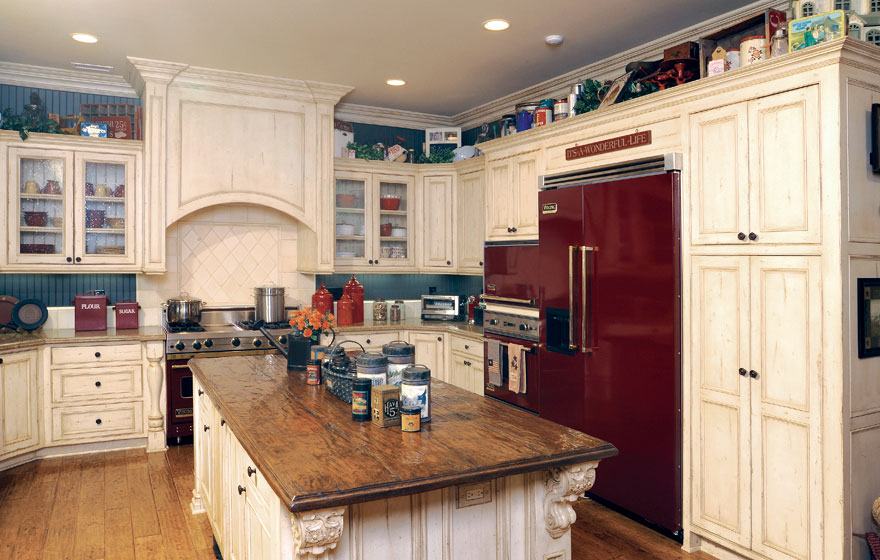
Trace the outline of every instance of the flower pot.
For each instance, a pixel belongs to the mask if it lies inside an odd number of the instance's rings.
[[[311,338],[306,337],[295,330],[288,336],[288,359],[287,370],[306,370],[307,361],[310,359],[310,351],[312,343]]]

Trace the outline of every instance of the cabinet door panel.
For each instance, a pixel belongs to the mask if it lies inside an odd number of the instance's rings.
[[[694,257],[692,263],[691,323],[693,327],[691,338],[692,390],[692,476],[694,480],[692,498],[693,524],[747,547],[750,537],[750,468],[748,447],[749,427],[749,377],[740,375],[739,368],[748,368],[749,350],[749,257]]]
[[[137,255],[133,235],[136,230],[134,205],[135,157],[110,154],[88,154],[76,153],[75,165],[77,186],[74,204],[75,229],[74,252],[82,264],[135,264]],[[85,189],[87,183],[96,186],[94,191]],[[106,187],[106,193],[98,190],[102,184]]]
[[[485,200],[484,171],[462,175],[459,180],[457,208],[458,252],[458,268],[463,272],[473,272],[482,273],[483,265],[483,245],[485,238]]]
[[[490,240],[510,238],[513,234],[509,230],[513,225],[515,217],[514,205],[513,164],[511,158],[490,163],[488,170],[488,179],[486,195],[486,238]]]
[[[690,187],[691,193],[690,216],[691,239],[693,244],[739,244],[738,233],[748,231],[748,124],[746,103],[741,103],[692,115],[690,119]]]
[[[820,172],[818,110],[818,86],[812,86],[759,99],[749,103],[749,156],[751,211],[750,216],[750,231],[758,234],[758,241],[778,243],[820,243]]]
[[[373,267],[389,268],[410,267],[415,265],[414,251],[415,245],[414,224],[415,204],[415,180],[413,176],[397,175],[372,175],[372,213],[374,220],[372,231],[367,231],[367,239],[373,239]],[[382,210],[380,201],[383,196],[399,197],[401,201],[398,210]],[[390,235],[381,235],[381,224],[390,224],[391,230]]]
[[[425,176],[421,196],[421,213],[422,225],[420,229],[422,239],[421,243],[422,251],[420,266],[429,268],[452,269],[454,264],[454,249],[456,238],[453,220],[453,211],[456,199],[454,191],[453,180],[451,176]]]
[[[467,390],[472,390],[470,383],[471,372],[470,368],[467,364],[467,357],[457,353],[450,353],[450,359],[451,363],[449,369],[449,376],[448,383]]]
[[[335,172],[335,198],[334,202],[335,224],[343,226],[343,232],[347,231],[347,226],[351,226],[352,233],[341,233],[336,230],[334,244],[336,266],[367,266],[368,259],[372,259],[372,243],[367,241],[379,232],[373,233],[379,226],[375,224],[371,212],[372,199],[369,195],[370,185],[370,175],[366,173]]]
[[[0,456],[11,452],[28,448],[39,444],[36,354],[35,351],[17,354],[3,355],[3,362],[0,366],[0,427]]]
[[[821,377],[821,300],[820,257],[751,257],[751,367],[758,376],[751,381],[751,427],[753,530],[752,548],[772,558],[793,558],[821,557],[819,532],[809,530],[821,514],[821,458],[819,417]]]
[[[515,163],[515,185],[517,201],[514,225],[516,237],[538,237],[538,179],[541,154],[536,153],[517,157]]]
[[[446,377],[445,360],[445,352],[444,335],[433,332],[410,332],[408,336],[410,344],[415,345],[415,359],[416,363],[426,365],[431,371],[431,376],[446,382],[452,382]]]

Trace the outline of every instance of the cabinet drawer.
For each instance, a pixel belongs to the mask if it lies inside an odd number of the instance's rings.
[[[342,333],[337,335],[337,342],[347,340],[351,340],[360,343],[366,349],[380,349],[385,344],[398,340],[400,333],[395,331],[389,332],[381,331],[383,332],[361,333]],[[353,344],[347,344],[342,347],[348,351],[357,349],[357,346]]]
[[[61,403],[85,400],[106,399],[116,399],[142,396],[142,369],[140,365],[123,365],[92,369],[56,369],[52,371],[52,388],[53,402]]]
[[[125,435],[139,436],[143,434],[143,403],[139,402],[128,403],[71,407],[61,407],[52,409],[52,437],[53,441],[75,440]]]
[[[450,350],[453,352],[457,352],[470,355],[476,358],[482,358],[483,354],[483,342],[479,340],[475,339],[451,335],[450,338]]]
[[[90,346],[51,347],[51,364],[56,365],[111,362],[124,361],[140,361],[142,357],[142,345],[139,343],[129,344]]]

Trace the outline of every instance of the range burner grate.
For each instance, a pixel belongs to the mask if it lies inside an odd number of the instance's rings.
[[[281,321],[279,322],[269,323],[265,323],[264,326],[267,330],[272,330],[287,329],[291,327],[288,321]],[[243,329],[248,330],[258,330],[257,326],[256,328],[257,321],[249,320],[244,321],[236,322],[236,325]]]
[[[206,329],[202,326],[196,323],[170,323],[166,325],[166,330],[170,333],[200,332],[205,332]]]

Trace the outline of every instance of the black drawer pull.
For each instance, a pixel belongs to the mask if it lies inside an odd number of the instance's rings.
[[[101,357],[101,353],[99,352],[95,352],[95,356],[96,358],[100,358]]]
[[[95,384],[96,387],[101,387],[101,385],[102,385],[100,381],[96,381]]]
[[[484,266],[484,265],[483,261],[480,261],[479,264],[479,266]]]
[[[209,430],[209,426],[205,425],[204,424],[204,428],[203,426],[205,432],[207,432]]]
[[[225,426],[226,422],[225,419],[221,419],[221,426]]]
[[[202,390],[199,389],[197,392],[198,394],[198,396],[200,396],[204,394]]]
[[[245,488],[240,485],[238,485],[237,490],[238,490],[238,494],[240,495],[245,492],[246,492],[246,488]]]
[[[366,338],[365,343],[369,345],[371,343],[371,339],[367,339]]]
[[[437,339],[439,341],[437,342],[442,342],[442,337],[439,337],[439,335]]]
[[[465,344],[464,347],[466,350],[469,349],[469,345]]]
[[[451,265],[451,261],[446,261],[447,266],[448,265]]]
[[[0,358],[0,364],[4,363],[3,362],[2,358]]]
[[[247,470],[248,477],[250,477],[257,472],[257,471],[250,466],[249,467],[248,465]]]
[[[749,372],[749,376],[754,379],[757,379],[759,375],[755,370],[750,370]]]
[[[98,425],[102,424],[102,420],[99,418],[97,419],[96,420],[96,424]]]

